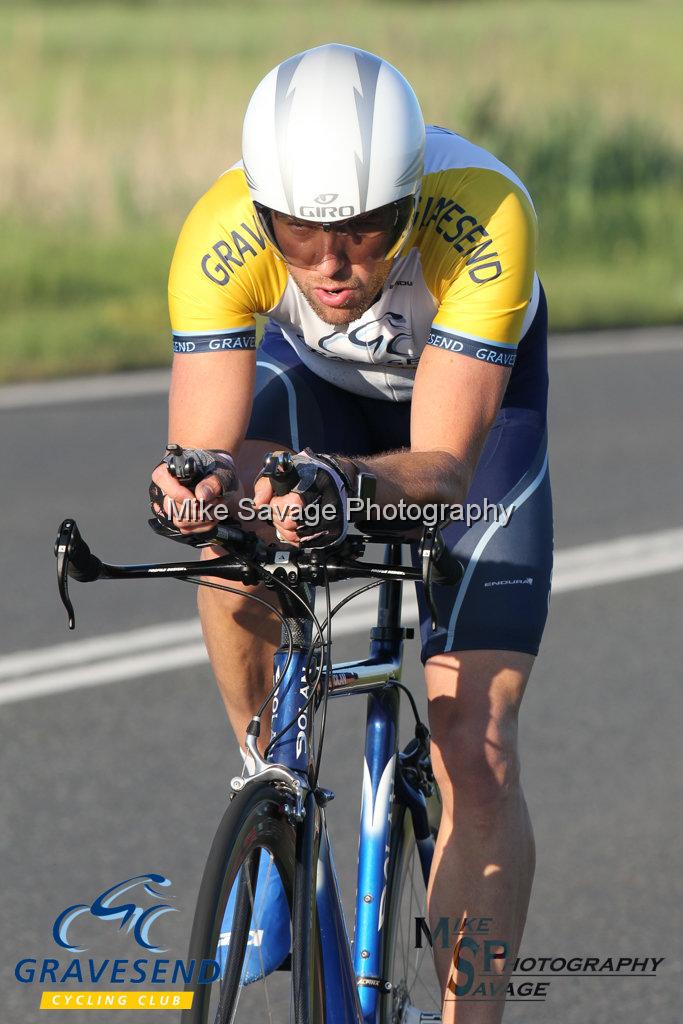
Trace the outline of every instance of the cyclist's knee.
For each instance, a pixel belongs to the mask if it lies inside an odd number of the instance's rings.
[[[429,714],[432,737],[432,760],[436,778],[448,804],[454,799],[456,806],[472,806],[491,813],[518,790],[520,769],[517,742],[517,718],[522,693],[531,665],[504,658],[504,652],[463,652],[457,655],[442,656],[427,674],[430,700]]]
[[[270,614],[260,601],[265,601],[272,606],[274,600],[273,593],[262,586],[254,587],[231,581],[229,585],[230,589],[215,589],[211,586],[202,586],[198,588],[197,601],[199,613],[205,629],[210,628],[218,617],[222,627],[228,626],[232,623],[258,635],[262,633],[266,624],[269,634],[273,629],[272,623],[276,621],[275,616]],[[208,576],[204,578],[208,584],[221,584],[220,579]],[[201,554],[204,559],[209,560],[211,555]],[[258,597],[258,601],[253,598]]]
[[[490,721],[464,719],[453,722],[447,736],[444,730],[438,730],[432,741],[432,758],[435,776],[442,793],[449,789],[453,794],[456,806],[472,806],[495,811],[495,807],[506,800],[516,791],[519,784],[519,759],[516,742],[516,731],[510,726]]]

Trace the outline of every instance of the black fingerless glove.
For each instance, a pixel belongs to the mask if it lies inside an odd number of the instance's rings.
[[[297,534],[302,544],[312,548],[324,547],[341,543],[348,530],[348,499],[352,491],[352,483],[346,470],[335,457],[314,453],[309,447],[294,456],[292,460],[300,479],[292,491],[301,495],[304,500],[305,515],[297,529]]]
[[[232,456],[226,451],[191,448],[185,449],[175,444],[168,444],[165,455],[159,464],[165,464],[180,484],[191,490],[203,479],[216,474],[221,485],[221,496],[237,490],[238,482],[237,473]],[[169,527],[177,532],[164,508],[164,494],[159,486],[152,480],[149,488],[150,506],[154,515],[164,527]]]

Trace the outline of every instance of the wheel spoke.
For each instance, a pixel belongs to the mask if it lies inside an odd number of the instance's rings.
[[[253,887],[251,878],[253,865],[256,864],[256,877],[258,872],[259,850],[254,850],[245,860],[238,874],[234,884],[238,886],[237,895],[233,912],[233,922],[237,908],[240,888],[245,885],[249,901],[249,910],[247,924],[246,948],[242,958],[240,970],[240,977],[244,967],[244,962],[249,953],[248,943],[249,933],[249,924],[253,918],[254,905],[253,894]],[[235,1018],[243,990],[243,986],[239,983],[230,1015],[230,1021],[225,1024],[232,1024]],[[222,1013],[224,1007],[223,988],[225,981],[221,981],[221,994],[216,1017],[216,1024],[223,1024]],[[230,942],[234,943],[235,925],[231,922]],[[227,975],[227,959],[225,975]],[[240,956],[239,951],[234,955]]]
[[[413,846],[407,868],[407,872],[411,877],[411,883],[410,900],[408,918],[408,929],[410,929],[410,924],[413,920],[413,902],[414,886],[412,882],[412,875],[414,862],[415,846]],[[410,941],[408,936],[405,945],[404,979],[407,978],[408,972],[410,953]]]
[[[413,844],[410,861],[409,870],[410,892],[409,917],[408,919],[411,923],[414,919],[413,904],[413,899],[415,899],[416,909],[426,910],[416,892],[414,878],[414,869],[415,847]],[[409,949],[406,958],[406,964],[404,977],[407,979],[408,971]]]
[[[393,987],[393,995],[391,1005],[387,1007],[387,1015],[380,1018],[386,1024],[402,1024],[407,1007],[441,1013],[441,992],[436,975],[431,948],[427,942],[413,952],[414,920],[417,915],[427,918],[427,900],[421,860],[412,829],[409,809],[405,808],[403,812],[408,819],[401,840],[404,844],[402,857],[398,854],[392,885],[392,901],[395,909],[390,918],[393,923],[393,936],[388,939],[393,945],[390,963],[387,967],[388,977]]]
[[[416,977],[415,982],[421,986],[425,993],[431,1005],[440,1010],[440,1005],[433,992],[428,986],[422,977]]]
[[[254,926],[253,931],[253,942],[258,950],[258,954],[260,966],[269,1024],[273,1024],[272,1010],[270,1001],[269,990],[269,986],[264,964],[261,940],[259,936],[259,928],[260,920],[256,916],[256,895],[251,889],[250,883],[250,892],[252,908],[252,916],[251,921]],[[267,891],[270,875],[274,862],[272,855],[270,855],[266,876],[262,890],[262,907],[265,902],[265,895]],[[260,856],[257,871],[257,891],[258,889],[258,877],[260,873]],[[260,933],[263,934],[262,928]]]

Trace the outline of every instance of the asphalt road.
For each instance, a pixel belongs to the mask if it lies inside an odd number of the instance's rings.
[[[555,978],[545,1004],[508,1006],[505,1022],[523,1024],[673,1024],[680,1021],[681,962],[681,614],[683,575],[678,571],[558,593],[523,708],[521,731],[524,782],[537,839],[537,872],[523,949],[523,956],[666,957],[654,977]],[[39,985],[17,984],[13,968],[21,957],[58,957],[51,931],[57,913],[130,876],[158,870],[172,880],[178,911],[159,922],[170,957],[184,957],[198,880],[237,760],[207,665],[201,665],[3,705],[0,718],[1,1020],[21,1024],[38,1019]],[[165,435],[165,402],[160,393],[105,400],[94,393],[74,401],[0,410],[3,445],[2,655],[69,642],[55,587],[52,542],[63,516],[75,514],[91,546],[109,561],[171,560],[178,552],[152,536],[145,525],[146,482]],[[583,337],[572,355],[567,338],[555,343],[552,371],[551,455],[558,549],[683,526],[683,469],[680,390],[683,379],[683,331],[671,332],[671,345],[645,350],[652,333]],[[73,587],[77,616],[76,640],[192,617],[195,592],[170,581]],[[363,700],[332,704],[323,782],[338,792],[329,814],[341,884],[348,904],[354,897]],[[131,938],[101,926],[84,957],[135,957]],[[336,657],[360,656],[366,639],[360,634],[337,641]],[[421,680],[416,648],[411,646],[404,676],[421,699]],[[144,1014],[117,1012],[116,1023],[145,1020]],[[67,1021],[91,1020],[84,1013],[72,1012]]]

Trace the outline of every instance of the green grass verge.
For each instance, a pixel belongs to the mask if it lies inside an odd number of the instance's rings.
[[[2,303],[0,377],[2,381],[166,363],[170,357],[164,283],[173,244],[186,210],[215,177],[239,155],[239,127],[248,94],[266,69],[293,51],[327,40],[320,4],[309,0],[256,0],[252,4],[163,2],[63,4],[51,3],[0,6],[0,72],[6,85],[0,97],[0,299]],[[424,0],[419,6],[394,0],[349,0],[340,39],[386,54],[413,81],[428,119],[453,127],[492,150],[522,176],[533,194],[540,217],[540,263],[555,329],[683,321],[683,288],[677,268],[683,259],[683,122],[678,85],[678,40],[683,30],[683,7],[668,0],[645,4],[629,0],[584,0],[576,5],[550,0],[490,0],[473,3]]]
[[[3,380],[28,379],[156,365],[168,362],[170,349],[166,297],[166,272],[174,241],[154,223],[110,235],[51,227],[31,230],[7,223],[0,228],[6,243],[0,252],[0,300],[4,311],[0,326],[1,372]]]
[[[7,381],[168,364],[171,355],[165,296],[166,270],[174,239],[154,224],[111,235],[98,234],[90,238],[49,228],[31,234],[6,224],[0,228],[14,243],[17,260],[7,259],[5,251],[0,265],[0,298],[4,312],[0,325],[1,379]],[[641,195],[631,209],[630,233],[606,235],[604,226],[611,203],[607,199],[570,223],[563,238],[561,217],[554,240],[546,235],[541,251],[541,273],[549,297],[551,325],[554,330],[679,322],[683,319],[683,289],[679,269],[683,260],[683,231],[663,231],[669,207],[660,192]],[[619,194],[610,201],[619,209],[623,200]],[[568,250],[563,246],[568,238],[574,243]]]

